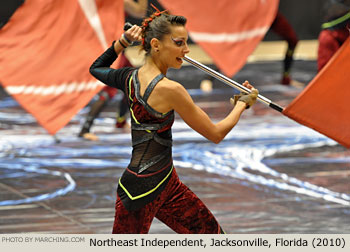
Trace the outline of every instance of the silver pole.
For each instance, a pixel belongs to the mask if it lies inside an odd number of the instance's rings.
[[[230,86],[235,88],[243,92],[248,93],[252,92],[249,89],[242,85],[236,82],[222,74],[217,72],[210,68],[192,59],[187,56],[186,55],[183,59],[195,67],[205,72],[215,78]],[[280,112],[282,112],[284,108],[274,103],[270,100],[260,94],[259,94],[257,98],[260,101],[264,103],[274,109]]]

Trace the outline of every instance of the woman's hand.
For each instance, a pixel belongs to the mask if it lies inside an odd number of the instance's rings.
[[[257,97],[259,93],[257,89],[256,89],[247,81],[245,81],[242,85],[251,90],[251,93],[247,94],[243,92],[242,91],[239,95],[235,95],[233,99],[231,98],[230,100],[231,104],[235,105],[238,103],[245,103],[247,109],[251,107],[251,106],[255,104]]]
[[[133,42],[142,40],[142,35],[141,37],[142,32],[142,28],[136,25],[134,25],[124,33],[123,33],[117,43],[114,43],[114,49],[117,54],[121,53],[124,49],[131,45]]]
[[[126,36],[122,39],[126,39],[129,44],[131,44],[136,41],[141,41],[142,39],[141,32],[142,34],[142,29],[141,27],[137,25],[133,25],[131,28],[126,31],[125,30],[124,36]],[[123,38],[123,35],[122,36]]]

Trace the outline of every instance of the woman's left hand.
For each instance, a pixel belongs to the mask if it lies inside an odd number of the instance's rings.
[[[142,35],[141,37],[142,32],[142,28],[141,27],[137,25],[133,25],[131,28],[126,31],[125,31],[124,35],[126,38],[127,39],[132,42],[139,41],[143,40],[142,39]]]

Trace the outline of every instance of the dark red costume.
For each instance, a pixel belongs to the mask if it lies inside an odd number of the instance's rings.
[[[320,71],[333,56],[336,52],[349,37],[350,11],[350,0],[333,0],[327,2],[325,6],[326,15],[325,18],[325,23],[322,24],[322,30],[320,34],[318,39],[319,43],[317,65],[318,63],[318,71]]]
[[[172,138],[171,129],[174,119],[174,110],[167,113],[160,113],[153,109],[147,102],[148,98],[159,81],[163,79],[164,75],[160,74],[153,79],[147,87],[142,97],[140,93],[140,86],[137,69],[129,67],[118,69],[109,68],[117,57],[112,44],[93,64],[90,69],[91,74],[108,86],[122,90],[127,97],[131,117],[132,143],[133,150],[131,160],[118,183],[115,221],[113,228],[113,233],[147,233],[154,217],[156,217],[178,233],[219,233],[223,232],[213,215],[196,195],[180,181],[173,166],[172,153]]]

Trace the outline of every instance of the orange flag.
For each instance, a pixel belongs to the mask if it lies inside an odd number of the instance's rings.
[[[173,14],[181,15],[186,17],[188,21],[186,26],[188,29],[190,37],[211,57],[218,68],[226,75],[231,77],[241,69],[246,62],[248,57],[252,54],[258,44],[263,38],[270,27],[276,15],[279,2],[278,0],[189,0],[159,0],[160,3]]]
[[[124,14],[123,0],[82,0],[26,0],[13,15],[10,20],[0,31],[0,82],[8,93],[14,97],[50,134],[54,134],[68,123],[75,114],[90,101],[93,96],[101,89],[102,85],[89,74],[89,67],[92,63],[115,38],[123,32]]]
[[[335,140],[346,147],[350,149],[350,87],[349,83],[350,77],[350,40],[348,39],[327,64],[309,84],[297,98],[283,110],[283,114],[298,122],[319,132]]]

